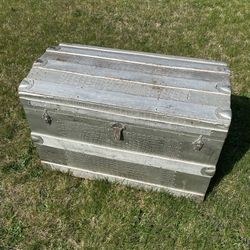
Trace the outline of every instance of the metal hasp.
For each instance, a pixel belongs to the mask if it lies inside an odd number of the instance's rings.
[[[211,179],[215,173],[218,159],[230,126],[231,119],[230,96],[231,98],[230,73],[226,64],[221,62],[192,58],[181,57],[80,45],[74,44],[62,44],[50,47],[39,59],[35,61],[28,75],[20,84],[19,93],[31,130],[32,139],[37,148],[42,164],[66,172],[70,171],[73,175],[85,178],[96,179],[106,179],[128,185],[149,189],[166,191],[174,195],[190,197],[197,200],[203,200]]]
[[[193,149],[196,151],[200,151],[204,145],[204,143],[202,139],[203,137],[204,136],[200,135],[197,140],[196,140],[192,143],[193,145]]]
[[[112,125],[112,127],[114,131],[114,137],[116,141],[120,141],[124,140],[123,133],[124,128],[125,130],[125,126],[122,124],[120,123],[116,123]]]
[[[52,121],[52,119],[50,115],[48,113],[46,109],[45,109],[43,114],[42,117],[45,122],[46,123],[50,125],[51,125]]]

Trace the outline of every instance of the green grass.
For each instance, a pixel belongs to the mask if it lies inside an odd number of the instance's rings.
[[[250,163],[250,27],[250,0],[181,0],[177,1],[107,0],[54,0],[41,1],[35,0],[0,0],[0,249],[250,249],[250,179],[249,175]],[[83,180],[59,173],[43,169],[40,165],[37,153],[30,139],[30,132],[22,108],[18,99],[17,89],[20,82],[27,74],[34,60],[38,58],[49,45],[57,45],[60,42],[70,42],[118,48],[220,60],[227,62],[232,72],[233,95],[232,99],[233,119],[232,126],[218,165],[218,170],[210,186],[206,201],[200,204],[181,198],[176,198],[164,193],[147,192],[105,182]]]

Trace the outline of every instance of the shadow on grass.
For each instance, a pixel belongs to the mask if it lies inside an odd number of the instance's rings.
[[[215,175],[212,179],[207,193],[208,195],[213,189],[213,188],[217,186],[223,177],[230,173],[234,166],[236,162],[238,162],[250,148],[250,98],[232,95],[231,103],[232,113],[232,120],[228,135],[224,145],[218,162],[216,171]]]

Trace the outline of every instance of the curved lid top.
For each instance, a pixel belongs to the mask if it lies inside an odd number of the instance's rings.
[[[104,108],[113,112],[128,112],[143,116],[149,119],[153,117],[168,122],[177,121],[183,124],[202,124],[206,126],[225,129],[229,127],[231,119],[230,100],[231,91],[229,78],[230,73],[225,63],[220,62],[189,58],[120,50],[88,46],[65,44],[60,44],[59,46],[48,48],[43,56],[36,61],[28,75],[21,84],[19,88],[20,97],[31,98],[51,98],[63,102],[70,102],[100,110]]]

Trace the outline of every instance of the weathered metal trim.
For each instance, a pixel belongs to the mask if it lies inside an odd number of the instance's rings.
[[[60,43],[59,46],[64,47],[80,49],[92,50],[110,52],[115,53],[126,54],[142,56],[146,56],[149,57],[162,59],[177,60],[181,61],[194,62],[203,64],[207,64],[223,66],[227,66],[227,64],[223,62],[216,61],[203,59],[186,57],[176,56],[172,56],[154,53],[144,52],[140,52],[128,50],[125,51],[121,49],[115,48],[116,49],[110,48],[106,48],[95,46],[82,45],[78,44]]]
[[[112,182],[131,186],[137,188],[145,188],[149,190],[160,191],[166,191],[176,196],[182,196],[193,199],[201,201],[204,199],[204,194],[196,192],[168,187],[156,184],[149,183],[123,177],[106,174],[78,168],[73,167],[46,161],[42,161],[41,160],[42,164],[49,166],[50,168],[54,170],[58,170],[62,172],[70,173],[75,176],[77,177],[89,179],[107,179],[107,180]]]
[[[229,121],[229,125],[230,124],[232,117],[232,111],[230,110],[223,110],[220,108],[219,107],[216,111],[216,116],[220,119],[224,119]]]
[[[195,103],[184,103],[176,101],[170,100],[162,100],[164,99],[157,100],[156,98],[148,97],[146,103],[143,96],[138,96],[138,97],[128,94],[122,94],[120,93],[118,97],[108,91],[96,90],[95,95],[99,95],[99,102],[95,102],[95,97],[93,93],[89,95],[87,91],[80,91],[79,89],[78,96],[76,91],[73,91],[70,87],[65,85],[62,92],[62,88],[59,93],[58,91],[58,96],[53,99],[60,100],[65,100],[65,102],[72,102],[73,98],[78,104],[82,103],[82,105],[92,107],[98,107],[103,110],[105,109],[114,110],[123,110],[127,113],[129,112],[134,115],[139,114],[143,116],[147,115],[149,117],[155,116],[156,118],[161,117],[165,119],[174,118],[182,120],[188,120],[206,123],[218,124],[224,126],[225,122],[219,122],[220,120],[218,116],[216,116],[216,107],[212,106],[208,106],[200,113],[200,105]],[[49,96],[51,99],[50,93],[50,89],[48,85],[44,87],[41,83],[36,85],[36,90],[28,94],[31,96]],[[56,87],[61,88],[61,83],[55,84]],[[189,114],[187,110],[193,110],[193,112]],[[71,96],[71,98],[66,98],[67,94]],[[42,91],[42,95],[36,94]]]
[[[22,81],[19,86],[19,96],[21,92],[22,93],[23,90],[25,92],[23,93],[27,92],[27,90],[31,89],[34,85],[34,80],[26,78],[23,80]]]
[[[210,177],[214,176],[216,169],[215,167],[206,167],[201,170],[201,174],[208,177],[210,176]]]
[[[80,141],[72,140],[65,138],[61,138],[53,136],[37,133],[32,132],[32,136],[40,136],[43,140],[43,145],[60,149],[64,149],[66,148],[74,152],[84,152],[85,154],[92,155],[109,159],[128,162],[144,165],[153,166],[160,168],[181,172],[194,175],[201,175],[201,169],[214,167],[213,165],[205,164],[177,159],[153,155],[148,154],[139,152],[124,150],[98,145],[87,143]]]
[[[222,82],[217,79],[206,79],[184,78],[185,74],[181,77],[177,75],[176,76],[166,75],[167,74],[162,75],[156,72],[152,72],[150,73],[141,69],[139,72],[125,67],[125,68],[121,65],[117,68],[118,67],[113,68],[114,65],[110,67],[105,67],[105,65],[99,64],[96,67],[88,62],[82,61],[76,58],[72,59],[69,55],[69,58],[65,58],[61,55],[62,58],[56,56],[56,54],[45,54],[41,57],[49,62],[47,66],[43,68],[50,69],[55,69],[68,71],[75,72],[81,74],[88,74],[98,76],[109,77],[126,80],[129,80],[137,82],[143,82],[152,83],[153,85],[179,87],[183,87],[189,89],[197,89],[201,91],[208,91],[212,93],[219,93],[218,87],[217,89],[216,86],[225,85],[228,83],[228,79],[225,78]]]
[[[33,63],[33,67],[41,67],[41,68],[45,66],[48,62],[48,61],[49,60],[40,58],[38,59]]]
[[[190,88],[184,87],[180,87],[168,85],[163,85],[141,81],[130,80],[118,78],[103,76],[93,75],[85,73],[81,73],[73,71],[68,71],[57,68],[50,67],[52,66],[46,67],[42,67],[46,65],[46,64],[43,65],[39,64],[35,64],[34,67],[44,71],[48,71],[61,73],[70,74],[80,76],[90,77],[98,79],[102,79],[116,81],[127,83],[129,83],[138,84],[142,86],[158,87],[164,89],[165,89],[188,90],[192,92],[204,93],[214,95],[219,95],[226,96],[230,95],[231,91],[230,88],[225,85],[220,87],[217,85],[215,86],[214,91],[201,89],[197,89],[189,87]]]
[[[62,105],[65,111],[70,110],[77,109],[80,113],[82,109],[90,111],[97,112],[101,115],[107,114],[111,115],[117,115],[120,117],[126,117],[126,119],[135,119],[139,121],[157,122],[158,123],[175,125],[188,128],[194,128],[194,124],[187,124],[188,120],[193,121],[195,119],[186,119],[185,123],[181,122],[185,119],[179,117],[173,121],[171,121],[171,117],[167,117],[168,119],[167,121],[165,116],[161,116],[162,120],[157,117],[158,119],[151,117],[146,117],[135,115],[129,114],[127,110],[125,115],[120,108],[118,113],[115,109],[111,110],[107,110],[103,105],[102,110],[97,108],[99,106],[93,106],[89,103],[84,104],[79,102],[74,104],[68,100],[63,101],[59,99],[53,99],[46,96],[46,102],[50,105]],[[34,107],[45,107],[42,103],[44,96],[42,95],[30,93],[28,94],[25,92],[20,91],[19,94],[21,99],[31,101]],[[230,122],[222,127],[218,127],[218,123],[211,123],[206,122],[199,124],[195,124],[195,128],[205,130],[211,131],[211,129],[215,131],[223,132],[227,133]],[[178,122],[177,121],[177,119],[181,120]]]
[[[44,142],[41,136],[40,136],[36,134],[31,134],[32,141],[37,144],[38,144],[42,145]]]
[[[172,66],[167,66],[158,64],[148,63],[139,62],[127,60],[124,60],[112,58],[98,56],[88,55],[70,52],[67,52],[58,50],[50,49],[50,48],[45,51],[52,53],[68,55],[83,57],[88,58],[100,59],[102,60],[120,62],[129,63],[137,65],[144,65],[162,68],[169,69],[181,70],[199,72],[209,73],[225,75],[229,75],[229,72],[225,70],[226,71],[217,71],[201,69],[193,68],[182,67]]]
[[[222,84],[217,84],[216,87],[220,93],[225,93],[223,94],[231,95],[231,89],[230,85]]]
[[[189,131],[194,133],[183,132],[184,130],[177,131],[177,128],[173,127],[168,128],[164,127],[149,127],[148,124],[143,123],[139,124],[132,120],[117,120],[112,117],[105,119],[99,116],[94,118],[91,113],[85,113],[84,115],[76,114],[77,110],[74,112],[68,112],[60,109],[60,106],[53,110],[49,105],[47,108],[50,116],[53,117],[53,122],[52,126],[48,126],[41,124],[41,116],[45,109],[31,106],[28,104],[26,107],[26,114],[29,119],[29,123],[32,131],[35,132],[77,140],[95,144],[104,145],[110,147],[116,147],[127,150],[138,151],[145,153],[165,156],[190,161],[188,160],[210,164],[216,164],[220,150],[224,142],[225,134],[221,133],[213,134],[209,133],[205,133],[201,130],[193,131]],[[205,136],[203,141],[207,143],[202,152],[192,153],[192,142],[196,140],[198,131]],[[126,125],[126,129],[122,133],[121,143],[117,143],[113,138],[113,132],[112,125],[118,122]]]

